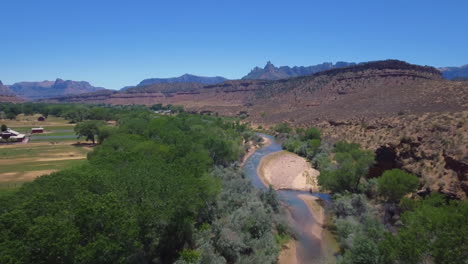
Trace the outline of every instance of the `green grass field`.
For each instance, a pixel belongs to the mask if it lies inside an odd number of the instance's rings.
[[[34,180],[36,177],[47,174],[81,164],[86,163],[86,155],[92,148],[72,145],[78,141],[73,131],[74,125],[68,123],[68,121],[57,117],[48,117],[45,122],[37,122],[37,116],[20,116],[15,120],[0,120],[0,124],[5,124],[12,129],[22,133],[29,134],[32,127],[43,127],[46,133],[42,134],[35,134],[31,135],[29,143],[25,144],[4,145],[0,145],[0,196],[5,195],[13,191],[24,183]],[[80,141],[85,142],[82,138]]]

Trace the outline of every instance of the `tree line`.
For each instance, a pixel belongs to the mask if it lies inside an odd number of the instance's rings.
[[[291,233],[281,215],[276,194],[272,191],[263,193],[254,189],[236,164],[243,152],[242,140],[252,135],[245,125],[215,117],[193,115],[182,113],[176,116],[157,116],[144,107],[126,107],[42,105],[36,110],[49,109],[49,114],[63,114],[70,110],[85,109],[90,112],[97,108],[109,113],[119,124],[105,132],[100,125],[92,134],[96,136],[99,143],[88,155],[88,162],[83,165],[43,176],[0,198],[0,263],[218,263],[275,263],[284,237]],[[84,121],[76,127],[92,125]],[[86,118],[106,120],[94,115]],[[56,113],[52,109],[63,109]]]

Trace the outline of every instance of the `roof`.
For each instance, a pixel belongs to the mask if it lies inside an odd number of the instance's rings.
[[[25,135],[13,130],[8,128],[7,131],[3,132],[2,134],[6,132],[7,133],[11,134],[10,138],[16,139],[17,138],[24,138],[25,136]]]

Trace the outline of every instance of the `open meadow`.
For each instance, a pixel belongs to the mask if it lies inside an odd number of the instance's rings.
[[[0,120],[0,124],[4,124],[15,131],[26,134],[29,139],[28,143],[4,144],[0,144],[0,193],[12,191],[26,182],[31,181],[37,177],[57,171],[86,162],[86,155],[92,148],[80,144],[73,130],[75,124],[70,124],[65,119],[57,117],[50,116],[44,121],[37,121],[38,115],[27,116],[19,115],[16,120]],[[32,127],[40,127],[44,128],[44,133],[30,135]]]

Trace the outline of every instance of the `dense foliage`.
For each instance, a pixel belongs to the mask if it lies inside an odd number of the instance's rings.
[[[312,127],[305,130],[303,129],[296,129],[295,133],[291,133],[291,130],[284,141],[282,145],[284,149],[310,159],[312,159],[316,156],[320,149],[321,145],[321,132],[316,128]]]
[[[85,140],[90,140],[94,145],[95,141],[95,137],[100,135],[100,128],[105,126],[102,122],[91,120],[89,121],[85,121],[78,124],[74,127],[74,130],[78,137],[85,137]],[[104,140],[100,140],[101,142]],[[101,135],[100,138],[102,138]],[[106,131],[108,130],[103,130]]]
[[[72,123],[77,123],[86,120],[117,120],[128,114],[129,111],[142,112],[150,112],[150,110],[144,106],[135,105],[129,106],[90,105],[84,104],[58,104],[36,103],[29,103],[16,104],[10,103],[0,103],[0,119],[2,118],[15,119],[17,115],[22,113],[26,115],[40,114],[47,118],[50,115],[62,117],[68,120]]]
[[[278,124],[273,128],[275,132],[280,133],[289,133],[293,130],[292,129],[287,123],[280,123]]]
[[[385,263],[406,263],[410,264],[425,263],[437,263],[441,264],[466,263],[468,258],[468,227],[467,223],[468,215],[468,203],[465,201],[447,201],[441,194],[434,194],[420,201],[406,201],[412,204],[412,208],[402,214],[403,227],[401,228],[396,236],[389,236],[382,242],[381,247],[385,257]]]
[[[378,188],[380,195],[387,199],[387,201],[392,202],[398,202],[404,195],[413,191],[416,189],[419,183],[419,180],[416,176],[398,169],[393,169],[384,172],[381,177],[378,178]]]
[[[82,123],[76,131],[87,137],[94,137],[101,130],[105,132],[100,144],[88,156],[88,164],[41,177],[30,183],[24,185],[16,192],[0,198],[0,263],[174,263],[275,263],[279,249],[278,236],[282,236],[288,231],[277,215],[278,203],[274,195],[257,193],[238,169],[229,165],[238,160],[243,151],[241,144],[245,126],[218,118],[181,114],[177,116],[154,116],[142,107],[132,111],[109,110],[111,114],[118,119],[119,127],[94,130],[95,121]],[[43,108],[52,110],[61,106],[50,105]],[[94,107],[85,107],[86,111],[93,111]]]
[[[331,164],[329,168],[322,170],[318,178],[318,181],[322,188],[335,192],[361,192],[360,185],[365,179],[363,178],[367,175],[369,167],[374,163],[374,154],[373,152],[361,149],[359,144],[343,142],[338,142],[333,150],[335,163]]]

